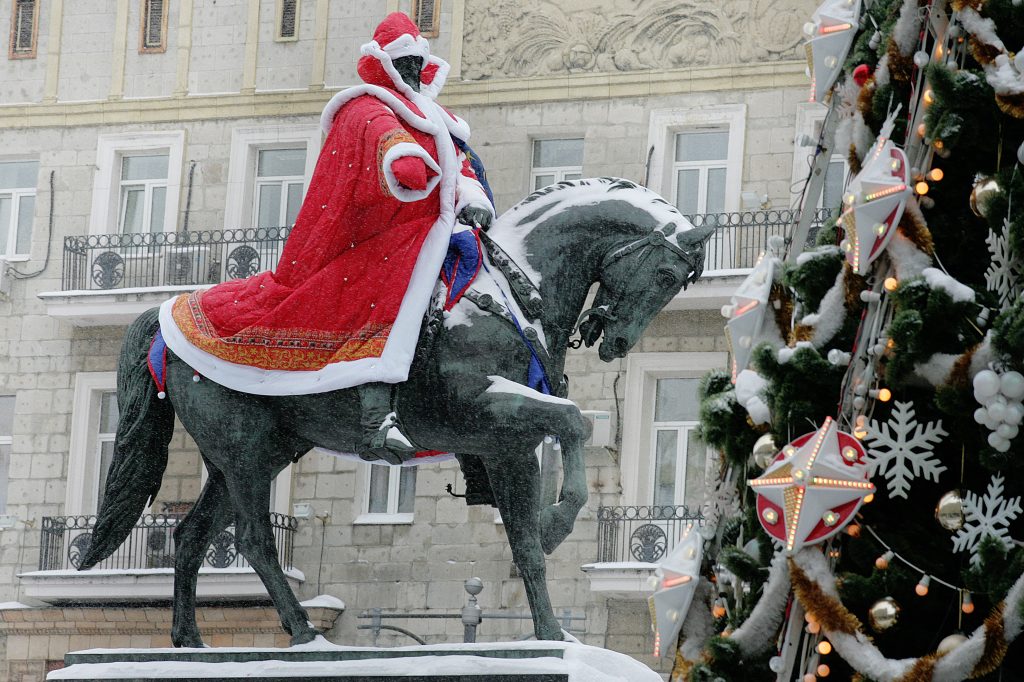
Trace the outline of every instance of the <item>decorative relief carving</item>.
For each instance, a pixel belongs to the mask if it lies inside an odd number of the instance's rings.
[[[467,0],[462,71],[464,79],[541,76],[566,73],[627,71],[770,61],[801,58],[802,26],[817,4],[814,0],[574,0],[559,2],[552,0]]]

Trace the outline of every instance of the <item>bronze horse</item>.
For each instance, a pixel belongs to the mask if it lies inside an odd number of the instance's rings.
[[[625,179],[599,178],[560,183],[535,192],[497,219],[485,238],[498,247],[471,290],[449,313],[428,313],[408,380],[396,387],[396,405],[404,431],[422,449],[458,453],[460,460],[482,462],[525,586],[538,639],[563,639],[552,611],[545,578],[545,559],[571,531],[588,492],[582,449],[590,427],[576,406],[564,397],[563,370],[566,351],[594,282],[600,286],[579,327],[583,341],[592,346],[603,335],[598,354],[604,362],[626,355],[652,319],[678,292],[701,276],[709,228],[697,229],[658,195]],[[81,566],[86,570],[109,556],[122,542],[161,484],[176,415],[197,443],[210,476],[194,508],[176,529],[173,636],[174,646],[202,646],[195,618],[196,580],[207,546],[220,531],[234,522],[238,547],[265,585],[294,644],[309,641],[317,634],[290,588],[277,560],[268,511],[272,479],[313,447],[352,453],[359,437],[359,408],[354,389],[277,398],[239,393],[207,380],[193,382],[193,369],[171,353],[167,354],[166,399],[159,399],[146,365],[148,347],[158,325],[156,309],[144,313],[127,331],[118,366],[118,400],[121,416],[103,502],[90,548]],[[548,434],[560,439],[564,480],[558,503],[541,508],[539,473],[534,449]],[[556,396],[526,388],[531,354],[523,339],[531,340]],[[509,310],[518,312],[523,329],[514,326]]]

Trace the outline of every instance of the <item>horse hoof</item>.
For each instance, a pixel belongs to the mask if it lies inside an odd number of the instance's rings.
[[[311,642],[321,635],[322,633],[315,629],[308,629],[292,636],[289,645],[294,646]]]
[[[535,634],[537,640],[552,641],[563,641],[565,638],[562,630],[557,624],[550,627],[541,627],[536,629]]]
[[[566,519],[558,507],[551,505],[541,510],[540,517],[540,537],[542,549],[546,555],[550,555],[568,536],[572,531],[574,526],[573,519]]]
[[[197,634],[191,635],[176,637],[172,637],[172,645],[177,648],[207,648],[201,637]]]

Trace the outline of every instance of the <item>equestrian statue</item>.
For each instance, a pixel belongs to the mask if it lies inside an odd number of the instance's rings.
[[[115,552],[160,488],[176,416],[198,445],[209,476],[196,504],[176,528],[172,643],[180,647],[203,646],[195,615],[197,577],[208,545],[232,523],[238,547],[263,582],[294,645],[317,636],[278,563],[269,515],[271,483],[279,472],[315,447],[383,464],[412,465],[454,455],[467,474],[467,502],[493,502],[499,510],[529,600],[537,639],[563,639],[548,596],[544,560],[569,534],[588,494],[583,448],[590,425],[567,395],[563,371],[569,341],[575,333],[606,362],[626,355],[661,308],[701,275],[710,228],[696,229],[666,200],[626,179],[602,178],[567,181],[538,190],[496,219],[482,167],[468,146],[469,126],[434,101],[448,71],[406,16],[398,13],[387,16],[363,50],[358,70],[365,83],[334,95],[321,118],[326,137],[309,189],[276,269],[181,296],[141,315],[127,330],[118,365],[119,423],[102,508],[81,569],[91,568]],[[547,435],[558,439],[564,479],[557,503],[541,507],[539,470],[534,450]]]

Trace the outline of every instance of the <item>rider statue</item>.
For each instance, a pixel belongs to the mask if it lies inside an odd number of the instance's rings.
[[[487,229],[495,215],[487,187],[466,143],[470,132],[468,124],[434,102],[447,76],[448,64],[430,54],[427,42],[407,15],[392,12],[376,29],[372,42],[363,45],[357,71],[365,83],[337,93],[324,109],[320,122],[327,136],[302,207],[275,269],[170,300],[160,309],[161,332],[168,347],[203,376],[238,391],[268,396],[316,393],[357,386],[362,413],[362,437],[357,449],[361,456],[397,463],[409,458],[416,449],[400,431],[392,407],[392,384],[406,380],[422,322],[454,234],[469,226]]]

